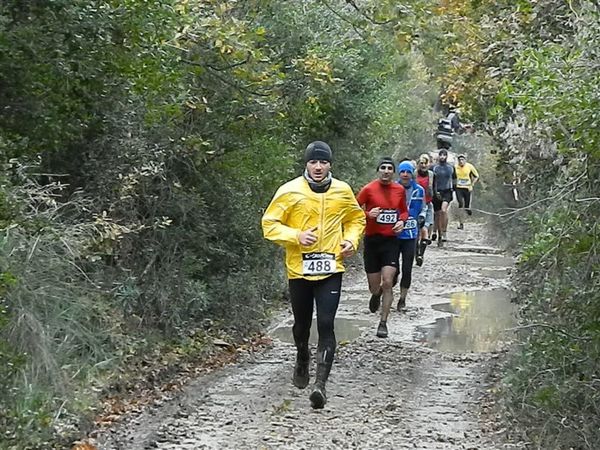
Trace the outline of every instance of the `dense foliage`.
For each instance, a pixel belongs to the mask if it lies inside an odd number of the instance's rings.
[[[477,195],[478,207],[490,211],[502,204],[497,197],[511,192],[490,184],[492,167],[518,195],[506,197],[513,207],[498,216],[500,227],[522,249],[515,285],[525,333],[503,389],[514,416],[538,448],[592,448],[599,439],[600,338],[597,177],[600,173],[599,80],[600,16],[592,0],[406,0],[308,0],[300,2],[277,0],[166,0],[149,3],[131,0],[41,0],[30,2],[7,0],[0,3],[0,274],[0,429],[0,447],[38,448],[79,433],[84,410],[93,414],[99,392],[118,383],[121,370],[143,355],[158,354],[164,346],[202,347],[206,333],[248,334],[256,329],[285,288],[281,270],[272,270],[280,251],[263,241],[259,225],[260,214],[279,183],[299,174],[302,148],[314,138],[329,141],[334,149],[334,174],[358,187],[372,177],[374,160],[384,154],[413,157],[431,148],[436,114],[446,104],[460,102],[463,117],[495,140],[465,137],[457,142],[483,170],[487,189]]]
[[[281,297],[284,289],[282,270],[272,270],[280,251],[263,241],[259,225],[260,215],[279,183],[299,174],[302,150],[314,138],[331,142],[335,154],[334,175],[358,185],[372,177],[374,160],[382,154],[415,155],[430,147],[436,93],[430,86],[431,77],[420,54],[411,50],[403,39],[417,22],[419,7],[398,9],[393,2],[375,2],[362,9],[342,1],[180,1],[141,2],[129,0],[47,1],[24,2],[9,0],[0,3],[0,158],[4,168],[1,175],[0,316],[0,446],[11,448],[47,448],[49,440],[78,434],[83,411],[93,414],[98,393],[119,383],[121,369],[170,342],[176,346],[209,332],[241,336],[257,329],[273,301]]]
[[[484,123],[501,147],[498,169],[517,185],[520,196],[518,208],[503,214],[501,224],[522,247],[515,282],[516,300],[521,307],[522,334],[519,349],[505,380],[504,391],[515,420],[535,448],[596,448],[600,438],[600,296],[598,273],[600,269],[598,220],[600,212],[597,183],[600,169],[600,105],[599,72],[600,14],[597,2],[552,0],[536,1],[449,1],[448,17],[455,18],[445,26],[457,39],[445,55],[454,70],[446,77],[447,94],[463,102],[478,119]]]

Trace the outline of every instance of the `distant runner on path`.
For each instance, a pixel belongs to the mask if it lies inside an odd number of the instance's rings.
[[[448,152],[446,149],[440,149],[438,156],[438,161],[432,169],[434,176],[434,189],[433,187],[434,196],[432,201],[434,208],[434,232],[432,236],[433,241],[437,238],[440,247],[446,240],[446,235],[448,223],[448,208],[453,198],[453,192],[456,182],[456,173],[453,166],[447,162]]]
[[[427,246],[432,243],[431,236],[431,227],[434,221],[434,216],[432,200],[433,200],[433,187],[434,173],[429,169],[430,163],[430,159],[428,154],[424,153],[419,157],[415,181],[424,189],[425,195],[425,222],[423,226],[420,230],[420,235],[417,243],[416,266],[422,266],[424,259],[424,254]]]
[[[375,313],[378,309],[383,295],[383,303],[380,322],[376,333],[378,337],[384,338],[388,337],[387,321],[393,301],[393,282],[398,270],[398,263],[400,248],[400,242],[396,237],[402,230],[408,215],[404,189],[394,181],[395,169],[394,161],[389,157],[383,157],[377,165],[377,179],[369,183],[361,189],[357,196],[358,203],[365,211],[367,219],[365,234],[363,259],[371,296],[369,304],[370,311]]]
[[[466,156],[463,154],[458,155],[458,163],[455,167],[456,175],[457,178],[455,191],[459,209],[458,217],[459,221],[458,229],[464,229],[464,222],[466,219],[465,213],[470,216],[472,213],[470,208],[473,188],[479,179],[479,175],[475,167],[470,163],[466,161]]]
[[[356,250],[365,227],[365,214],[358,204],[350,186],[346,183],[331,177],[332,151],[327,143],[315,140],[305,150],[305,169],[303,175],[284,184],[277,191],[262,218],[263,236],[286,249],[285,260],[294,320],[293,335],[297,350],[296,362],[293,375],[293,384],[303,390],[309,383],[309,365],[310,359],[309,338],[314,306],[316,302],[318,338],[315,384],[309,398],[313,408],[323,408],[326,402],[325,386],[332,366],[336,347],[334,321],[340,298],[344,258],[351,256]]]

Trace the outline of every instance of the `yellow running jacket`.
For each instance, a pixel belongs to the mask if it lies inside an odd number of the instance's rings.
[[[262,217],[262,225],[264,237],[284,247],[286,252],[285,261],[289,279],[305,278],[311,280],[319,280],[338,272],[345,271],[341,254],[341,244],[343,240],[351,241],[356,251],[366,223],[365,212],[360,208],[348,183],[333,178],[329,189],[324,193],[313,193],[305,178],[301,176],[286,183],[279,188]],[[317,242],[311,246],[301,246],[298,241],[299,233],[317,226],[315,233],[318,237]]]

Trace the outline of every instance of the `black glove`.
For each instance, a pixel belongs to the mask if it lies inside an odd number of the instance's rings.
[[[425,224],[425,217],[422,216],[418,216],[417,221],[418,228],[422,228]]]

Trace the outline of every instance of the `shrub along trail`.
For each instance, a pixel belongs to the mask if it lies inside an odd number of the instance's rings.
[[[176,398],[164,405],[151,408],[134,417],[126,419],[121,426],[97,436],[97,447],[104,449],[158,449],[287,448],[470,449],[522,449],[522,444],[505,442],[502,424],[496,421],[489,391],[492,387],[500,352],[443,352],[419,342],[416,326],[429,324],[449,314],[433,310],[430,305],[447,302],[451,292],[486,290],[507,287],[510,260],[484,244],[484,230],[482,225],[468,224],[467,230],[450,232],[446,249],[429,248],[423,268],[415,267],[413,285],[409,294],[407,313],[392,313],[388,324],[391,336],[386,340],[374,336],[379,317],[368,312],[368,294],[365,275],[358,269],[351,269],[346,275],[339,313],[338,352],[328,387],[328,403],[323,411],[311,410],[308,399],[309,391],[295,389],[290,382],[294,358],[293,346],[276,338],[268,349],[258,354],[245,356],[237,363],[194,381]],[[287,326],[292,322],[287,311],[274,322],[273,328]]]

